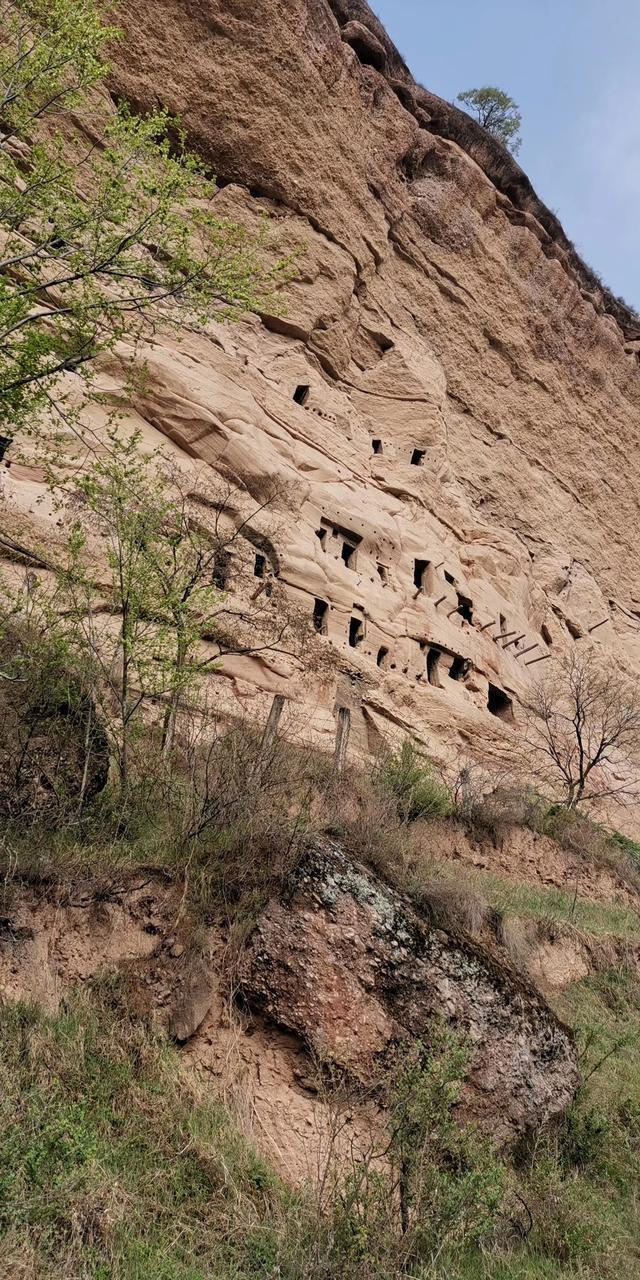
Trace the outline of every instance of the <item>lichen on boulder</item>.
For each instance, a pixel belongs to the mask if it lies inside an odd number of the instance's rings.
[[[436,928],[405,899],[363,866],[350,861],[336,842],[323,837],[309,842],[304,858],[281,895],[268,904],[255,927],[243,966],[242,991],[248,1004],[300,1036],[316,1055],[346,1070],[363,1083],[370,1083],[390,1050],[404,1040],[420,1039],[428,1046],[433,1021],[445,1019],[471,1047],[471,1065],[463,1101],[464,1114],[478,1120],[499,1142],[506,1142],[566,1109],[574,1094],[579,1080],[574,1039],[538,992],[515,973],[503,956],[496,958],[470,938]]]

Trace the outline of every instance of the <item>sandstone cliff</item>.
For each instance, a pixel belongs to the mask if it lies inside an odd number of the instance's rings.
[[[603,660],[635,675],[640,665],[640,563],[636,543],[640,331],[635,318],[595,280],[515,162],[463,114],[419,87],[366,4],[358,0],[202,0],[158,0],[142,9],[123,0],[119,16],[127,38],[115,50],[111,89],[143,108],[160,102],[183,117],[191,139],[218,172],[220,211],[253,225],[266,216],[275,250],[296,253],[296,279],[287,290],[286,312],[176,341],[158,336],[145,352],[150,381],[126,412],[152,443],[169,439],[179,453],[236,476],[253,494],[272,476],[288,500],[277,513],[278,539],[270,570],[326,635],[338,658],[333,680],[321,682],[281,655],[230,659],[211,681],[223,711],[263,719],[276,692],[300,709],[316,743],[331,745],[339,707],[351,709],[351,751],[364,755],[392,735],[412,731],[437,755],[490,751],[509,738],[519,701],[549,655],[596,644]],[[9,498],[39,520],[36,471],[15,467],[4,475]],[[102,370],[107,384],[117,388],[122,370],[115,360]]]

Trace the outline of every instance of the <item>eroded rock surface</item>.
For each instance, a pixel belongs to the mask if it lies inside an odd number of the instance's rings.
[[[224,714],[265,721],[274,693],[300,712],[315,744],[331,748],[339,710],[351,711],[350,754],[365,757],[385,740],[412,732],[440,757],[497,754],[517,731],[518,706],[535,676],[573,647],[597,646],[603,664],[615,664],[635,679],[640,670],[640,557],[637,537],[640,383],[637,320],[594,279],[515,161],[465,115],[418,85],[367,5],[360,0],[156,0],[146,7],[120,0],[118,16],[126,37],[113,51],[112,89],[143,108],[162,103],[182,117],[191,138],[219,174],[218,211],[254,227],[266,216],[275,253],[296,252],[296,278],[286,291],[285,312],[174,339],[158,332],[145,350],[146,386],[126,405],[122,422],[140,430],[146,448],[161,444],[183,459],[233,476],[259,499],[270,476],[286,499],[273,514],[277,533],[273,573],[310,619],[315,613],[337,660],[326,682],[281,654],[236,655],[211,675],[212,695]],[[55,537],[55,513],[38,504],[42,479],[36,466],[0,468],[6,502]],[[104,360],[100,384],[117,393],[124,383],[121,360]]]
[[[421,1039],[427,1044],[434,1019],[446,1019],[473,1047],[472,1067],[466,1094],[465,1108],[503,1141],[566,1108],[578,1081],[575,1049],[570,1031],[559,1022],[539,994],[504,963],[499,963],[473,941],[432,928],[404,899],[362,867],[352,864],[332,841],[313,842],[284,896],[266,907],[252,938],[241,988],[249,1002],[273,1020],[302,1037],[316,1054],[349,1070],[363,1081],[371,1081],[376,1064],[396,1041]]]

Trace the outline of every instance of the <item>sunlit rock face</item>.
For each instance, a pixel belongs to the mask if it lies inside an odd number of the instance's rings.
[[[411,731],[441,758],[495,753],[517,733],[519,708],[531,680],[572,647],[597,645],[603,661],[634,675],[640,666],[640,566],[637,535],[640,384],[635,319],[583,267],[553,215],[541,205],[516,162],[462,114],[418,86],[365,3],[354,0],[159,0],[142,8],[123,0],[119,14],[125,37],[115,49],[112,90],[142,108],[163,104],[182,117],[190,137],[219,176],[218,211],[256,227],[267,217],[274,253],[297,255],[282,314],[212,327],[206,336],[156,337],[145,352],[149,379],[126,413],[148,442],[237,478],[259,502],[267,480],[277,487],[273,516],[277,576],[336,653],[330,679],[277,652],[232,659],[212,679],[216,697],[228,713],[265,719],[275,693],[283,693],[315,742],[331,748],[339,708],[351,710],[350,754],[364,756],[385,740]],[[45,521],[46,510],[34,506],[38,474],[16,467],[3,477],[15,503]],[[112,359],[103,373],[116,386],[121,368]]]

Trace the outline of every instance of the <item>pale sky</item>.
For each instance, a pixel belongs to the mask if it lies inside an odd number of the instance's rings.
[[[518,159],[542,200],[558,214],[570,239],[611,290],[640,310],[640,0],[448,0],[372,0],[372,5],[419,82],[450,101],[463,89],[494,83],[514,97],[523,114],[522,146]]]

